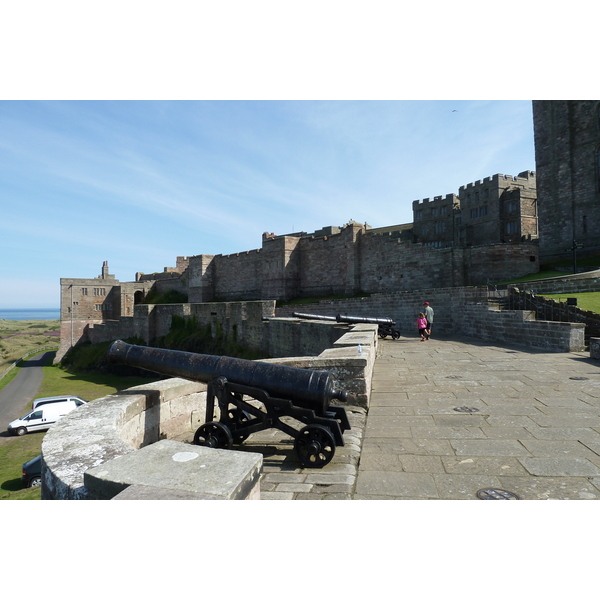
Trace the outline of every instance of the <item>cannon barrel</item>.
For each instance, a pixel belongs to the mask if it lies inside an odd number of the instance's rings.
[[[384,325],[395,325],[395,323],[392,319],[386,318],[365,317],[355,316],[351,316],[339,314],[336,317],[337,322],[346,323],[366,323]]]
[[[348,397],[348,392],[336,389],[332,375],[326,371],[311,370],[276,364],[222,356],[206,355],[188,352],[132,345],[117,339],[107,350],[107,359],[114,364],[123,364],[170,376],[208,383],[219,377],[224,377],[230,382],[266,391],[270,396],[289,400],[298,406],[312,409],[323,415],[333,398],[345,402]]]
[[[292,317],[310,320],[319,320],[336,321],[336,316],[329,316],[313,314],[297,312],[293,312]]]

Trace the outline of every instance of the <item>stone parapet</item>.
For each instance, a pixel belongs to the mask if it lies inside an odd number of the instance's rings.
[[[49,430],[42,442],[42,499],[258,499],[260,495],[259,479],[262,467],[262,454],[202,448],[178,441],[190,436],[206,419],[206,384],[174,378],[136,387],[91,402],[66,415]],[[372,373],[377,345],[377,325],[346,326],[347,332],[318,356],[270,359],[266,362],[331,372],[339,388],[349,392],[349,403],[357,407],[368,407]],[[329,327],[338,327],[338,323],[331,323]]]
[[[65,416],[50,428],[42,442],[42,499],[87,499],[87,492],[84,483],[84,473],[89,469],[165,438],[176,437],[186,431],[193,431],[204,421],[206,401],[206,385],[176,378],[156,382],[150,385],[139,386],[90,402]]]

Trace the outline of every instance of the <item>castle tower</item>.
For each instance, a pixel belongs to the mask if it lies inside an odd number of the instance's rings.
[[[538,184],[540,251],[541,263],[571,257],[574,242],[580,247],[577,251],[578,256],[592,255],[600,252],[600,102],[594,100],[582,101],[545,100],[533,102],[533,111],[536,169]]]

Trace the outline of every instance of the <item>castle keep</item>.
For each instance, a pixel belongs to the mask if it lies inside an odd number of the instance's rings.
[[[567,258],[574,244],[579,246],[578,252],[581,256],[597,254],[600,250],[600,102],[595,101],[533,101],[533,110],[535,145],[536,169],[538,177],[539,218],[540,238],[540,258],[542,262]]]

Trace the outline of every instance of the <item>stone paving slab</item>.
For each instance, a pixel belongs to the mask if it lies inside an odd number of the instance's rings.
[[[600,499],[600,363],[584,353],[550,353],[511,346],[497,345],[472,339],[432,339],[424,345],[415,338],[403,338],[395,341],[383,340],[379,342],[370,402],[353,500],[429,499],[476,500],[478,490],[493,488],[505,490],[524,500],[559,499]],[[456,414],[456,407],[476,408],[473,412]]]

